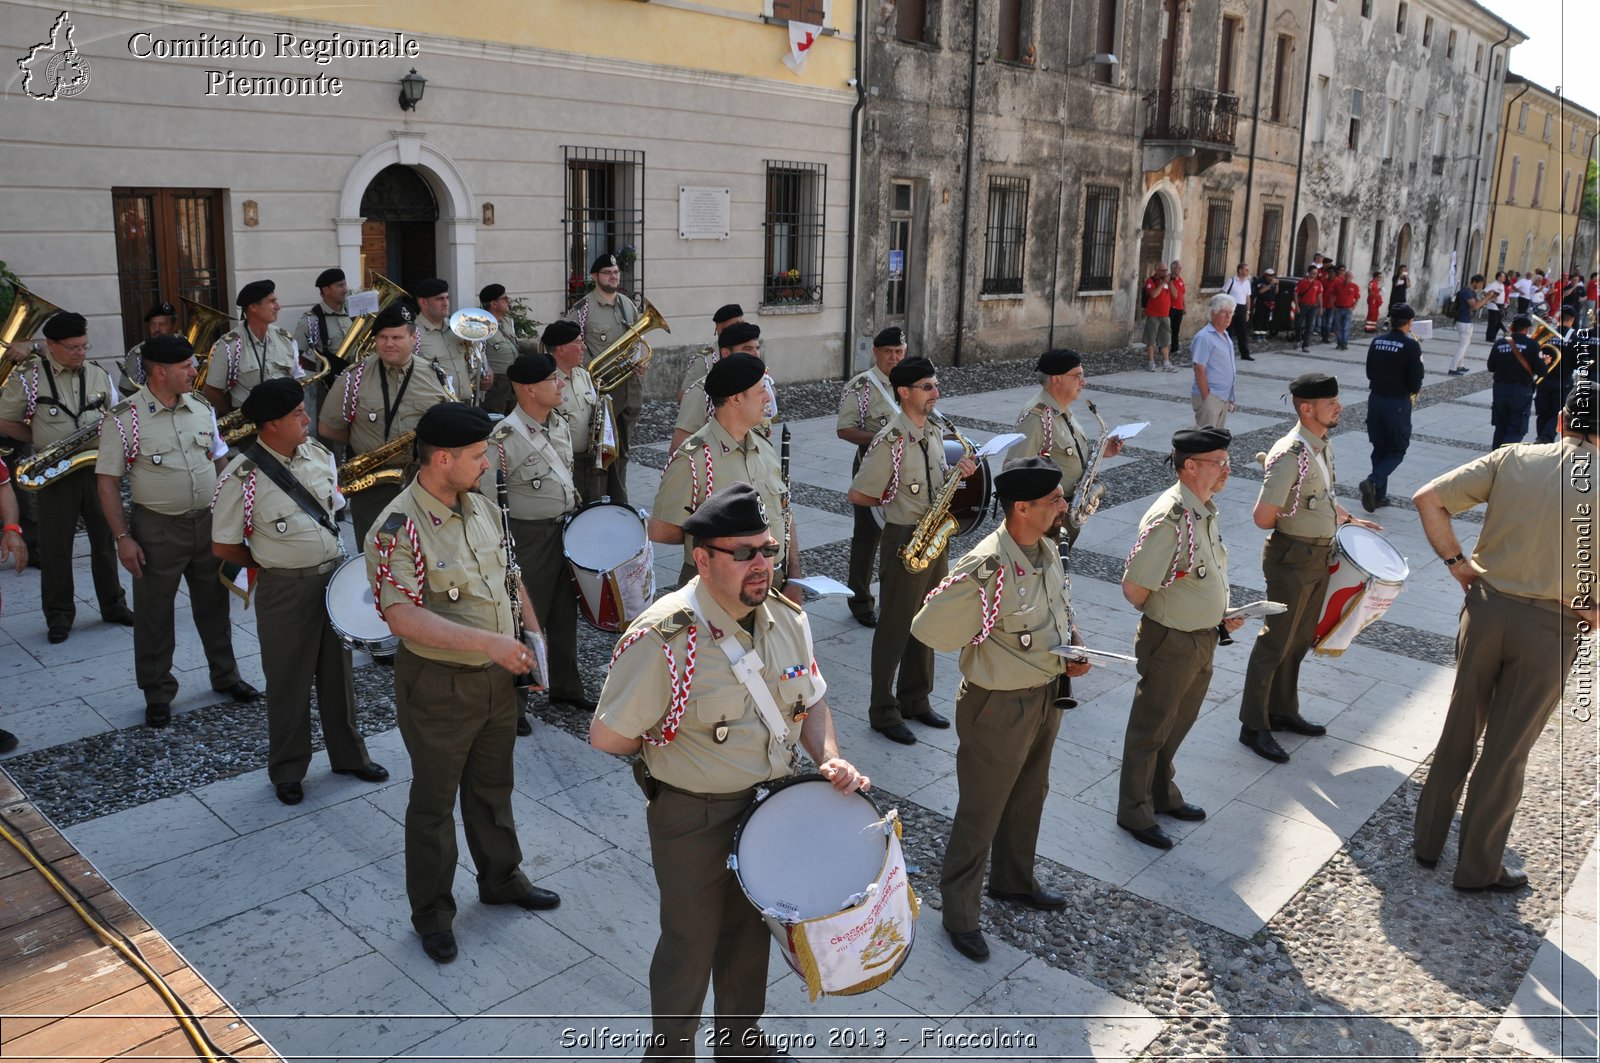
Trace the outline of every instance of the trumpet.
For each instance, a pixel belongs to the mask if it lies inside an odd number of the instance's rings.
[[[644,333],[657,329],[670,333],[670,328],[666,320],[647,298],[643,300],[642,316],[607,348],[591,360],[588,370],[598,391],[605,395],[623,386],[634,373],[647,367],[653,357],[653,349],[642,337]]]

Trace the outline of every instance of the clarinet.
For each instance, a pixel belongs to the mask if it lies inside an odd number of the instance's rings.
[[[790,567],[789,551],[792,545],[792,514],[790,504],[790,460],[791,446],[789,425],[785,423],[782,427],[780,453],[780,464],[781,476],[784,488],[782,502],[784,529],[784,555],[786,570]]]
[[[497,498],[502,517],[503,539],[506,561],[506,587],[513,615],[514,635],[519,642],[529,646],[535,660],[535,668],[516,675],[514,680],[516,688],[521,690],[540,686],[545,672],[540,662],[542,646],[529,643],[523,618],[520,593],[520,569],[515,556],[509,504],[509,493],[503,469],[496,472]]]

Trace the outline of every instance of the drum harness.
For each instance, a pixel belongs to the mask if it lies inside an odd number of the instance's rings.
[[[332,535],[339,547],[341,558],[349,557],[337,526],[309,490],[257,441],[241,452],[272,480],[295,504],[321,527]],[[255,470],[251,470],[243,479],[242,490],[244,498],[244,534],[247,539],[253,531],[253,518],[255,491]],[[218,491],[226,479],[224,476],[218,483]]]

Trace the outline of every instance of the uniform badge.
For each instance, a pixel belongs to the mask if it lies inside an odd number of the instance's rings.
[[[726,742],[729,734],[729,726],[724,722],[719,722],[713,730],[713,741],[717,744],[722,744]]]
[[[152,402],[148,404],[148,409],[151,414],[154,414],[156,411],[156,403]]]
[[[1201,579],[1206,578],[1207,572],[1205,564],[1202,562],[1196,566],[1195,571],[1197,577]]]
[[[56,407],[52,407],[47,411],[51,417],[56,417],[60,415],[60,409]]]
[[[1318,499],[1314,496],[1308,498],[1306,503],[1308,511],[1316,509]]]
[[[533,490],[537,491],[541,489],[542,483],[542,479],[536,478],[530,482]]]
[[[369,422],[376,422],[377,418],[376,412],[368,412],[368,418]]]
[[[452,586],[447,593],[447,597],[451,602],[455,602],[459,601],[460,595],[460,589]]]
[[[150,457],[153,464],[158,466],[162,464],[162,454],[155,454]]]
[[[887,415],[881,415],[878,419],[880,426],[886,426],[889,419]]]
[[[1026,650],[1031,647],[1032,639],[1031,633],[1023,632],[1020,636],[1020,643],[1022,648]]]
[[[916,495],[920,493],[921,483],[913,482],[907,486],[911,494]]]
[[[274,526],[277,532],[281,534],[286,533],[287,523],[286,519],[280,519],[275,522]]]

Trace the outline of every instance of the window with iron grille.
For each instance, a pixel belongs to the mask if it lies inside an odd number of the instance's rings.
[[[566,188],[563,221],[566,252],[565,283],[568,305],[583,297],[590,285],[590,266],[601,253],[615,254],[622,273],[620,289],[638,299],[645,291],[642,256],[644,224],[644,151],[564,146]]]
[[[1114,259],[1119,192],[1114,186],[1088,185],[1085,194],[1083,235],[1081,243],[1081,261],[1079,289],[1083,291],[1105,291],[1114,288]]]
[[[1213,201],[1208,204],[1201,282],[1201,288],[1220,287],[1228,276],[1227,261],[1228,233],[1232,205],[1224,201]]]
[[[1019,294],[1023,292],[1023,271],[1028,184],[1027,178],[992,176],[989,181],[988,212],[984,276],[981,292],[985,294]]]
[[[822,299],[825,223],[824,216],[826,164],[766,160],[765,261],[762,305],[821,305]]]
[[[225,269],[223,189],[114,188],[112,192],[124,347],[130,347],[145,338],[143,315],[157,302],[166,301],[180,307],[180,330],[188,325],[189,309],[178,301],[182,297],[219,310],[232,307]]]

